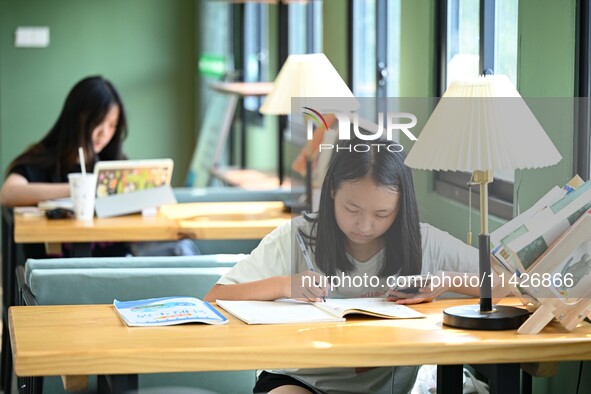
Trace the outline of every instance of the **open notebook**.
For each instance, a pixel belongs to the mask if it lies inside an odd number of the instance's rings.
[[[363,314],[383,318],[396,319],[419,318],[426,316],[408,307],[389,302],[382,298],[350,298],[348,299],[328,299],[324,302],[314,303],[289,299],[285,299],[274,301],[236,301],[216,300],[217,305],[236,317],[249,324],[278,324],[345,321],[345,315],[352,314]]]

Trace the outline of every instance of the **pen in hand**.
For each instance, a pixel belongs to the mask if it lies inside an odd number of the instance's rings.
[[[295,235],[297,241],[300,249],[303,255],[305,261],[310,272],[315,272],[315,270],[312,262],[307,250],[304,240],[302,236],[298,231]],[[326,302],[325,296],[322,296],[323,303],[324,302]]]

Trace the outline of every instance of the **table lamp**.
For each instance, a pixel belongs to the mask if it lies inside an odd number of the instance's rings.
[[[491,330],[513,329],[518,327],[528,318],[528,312],[520,308],[492,305],[490,246],[488,223],[488,183],[493,182],[493,170],[509,170],[544,167],[555,164],[561,160],[561,156],[527,105],[507,77],[503,75],[488,75],[452,82],[428,120],[404,163],[415,169],[472,172],[472,184],[478,184],[480,189],[480,223],[479,248],[480,306],[472,305],[449,308],[444,311],[443,324],[461,328]]]
[[[326,102],[329,103],[331,98],[354,98],[353,94],[326,56],[322,53],[302,54],[289,56],[274,81],[272,90],[267,96],[261,107],[260,112],[264,114],[279,115],[292,114],[292,98],[299,98],[301,103],[305,105],[308,98],[317,100],[311,100],[316,111],[329,111],[329,108],[319,108],[318,103],[326,101],[317,98],[327,98]],[[311,162],[312,150],[309,138],[306,147],[307,151],[306,160],[306,207],[311,210],[312,192]],[[307,135],[311,134],[312,122],[306,119]],[[357,108],[333,108],[332,111],[337,109],[345,111]],[[283,149],[282,144],[283,138],[279,138],[279,149]],[[339,101],[338,105],[342,106],[343,101]],[[298,111],[305,111],[301,107]],[[358,106],[356,99],[354,104]],[[280,130],[280,137],[283,131]]]

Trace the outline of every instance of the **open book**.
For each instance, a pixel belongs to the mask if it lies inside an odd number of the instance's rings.
[[[225,324],[228,320],[207,302],[196,298],[188,297],[166,297],[162,298],[157,298],[122,302],[114,299],[114,307],[126,324],[130,326],[159,326],[191,323]]]
[[[426,316],[408,307],[389,302],[382,298],[350,298],[348,299],[328,299],[324,302],[314,303],[289,299],[285,299],[273,301],[236,301],[216,300],[217,305],[244,322],[251,324],[279,324],[346,321],[344,316],[350,314],[361,314],[384,318],[395,319],[418,318]]]

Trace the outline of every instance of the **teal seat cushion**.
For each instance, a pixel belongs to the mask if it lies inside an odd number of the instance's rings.
[[[250,190],[232,187],[207,187],[205,188],[174,188],[173,191],[178,203],[199,202],[227,202],[250,201],[289,201],[292,197],[292,191],[288,189]]]
[[[183,268],[194,267],[192,268],[205,267],[231,267],[244,258],[245,254],[212,254],[210,255],[188,256],[141,257],[123,257],[101,258],[92,257],[86,258],[67,258],[45,259],[28,259],[25,265],[25,279],[26,283],[31,283],[31,271],[39,269],[56,269],[79,268]]]
[[[228,271],[229,267],[212,268],[202,267],[196,268],[184,267],[182,268],[88,268],[36,269],[30,271],[28,285],[31,292],[39,305],[103,304],[111,304],[115,298],[119,300],[130,300],[171,296],[188,296],[202,298],[224,273]]]

